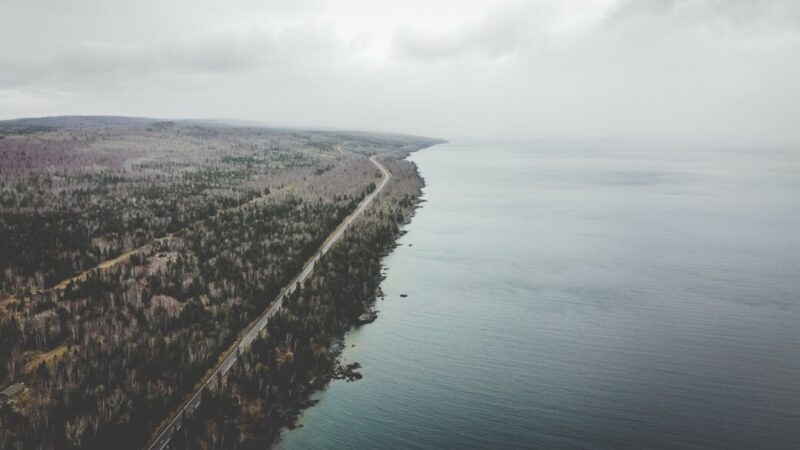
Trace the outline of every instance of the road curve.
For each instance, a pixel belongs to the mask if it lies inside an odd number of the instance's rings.
[[[162,450],[166,448],[174,431],[179,427],[182,414],[192,411],[200,404],[202,391],[205,387],[210,386],[217,376],[226,374],[235,363],[240,353],[246,351],[252,342],[266,326],[270,318],[281,308],[284,298],[295,290],[299,283],[303,282],[311,273],[316,263],[323,254],[327,253],[330,249],[341,237],[354,220],[362,214],[380,192],[384,189],[391,177],[391,173],[377,160],[375,155],[369,159],[382,173],[382,179],[376,189],[365,197],[354,211],[344,219],[340,225],[332,232],[317,251],[305,264],[301,272],[292,279],[260,317],[250,324],[243,336],[224,353],[225,357],[209,373],[189,399],[184,402],[170,417],[168,422],[158,431],[155,439],[146,448],[150,450]]]

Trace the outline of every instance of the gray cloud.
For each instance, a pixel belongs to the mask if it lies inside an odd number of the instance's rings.
[[[609,22],[617,22],[647,18],[651,23],[656,22],[684,27],[689,26],[706,28],[719,32],[727,32],[748,34],[752,32],[763,33],[771,33],[791,31],[797,32],[800,25],[800,3],[793,0],[709,0],[702,1],[689,0],[626,0],[616,5],[609,17]]]
[[[622,49],[662,38],[673,39],[692,33],[705,33],[705,36],[690,36],[694,39],[724,43],[739,39],[750,39],[780,34],[788,39],[800,35],[800,3],[792,0],[706,0],[626,0],[617,2],[588,27],[588,32],[579,33],[578,39],[569,35],[565,41],[574,44],[585,44],[592,41],[618,37],[628,42],[613,42]],[[398,56],[424,61],[437,61],[460,58],[468,55],[495,58],[519,51],[535,52],[559,40],[558,30],[548,29],[547,19],[541,19],[548,14],[547,2],[511,2],[483,16],[476,22],[454,28],[444,28],[435,33],[404,29],[394,35],[394,50]],[[564,48],[556,43],[559,50]]]
[[[130,42],[84,42],[70,43],[49,54],[38,57],[27,55],[0,55],[0,87],[14,87],[40,83],[64,84],[109,83],[132,77],[146,77],[168,74],[187,76],[223,75],[229,73],[252,71],[297,64],[310,57],[321,59],[337,57],[347,51],[348,43],[338,39],[328,27],[310,25],[275,33],[262,31],[228,33],[220,32],[148,43]]]
[[[399,131],[441,136],[689,138],[741,142],[800,143],[795,117],[800,116],[800,2],[785,0],[605,0],[588,3],[577,0],[500,0],[478,1],[416,0],[378,5],[365,0],[275,2],[241,1],[235,7],[212,0],[124,1],[75,0],[70,2],[6,0],[0,4],[0,16],[6,19],[0,35],[0,117],[85,113],[144,115],[164,117],[229,117],[290,124]]]
[[[402,57],[424,61],[438,61],[469,56],[486,57],[492,59],[505,56],[519,50],[536,32],[537,28],[535,8],[521,6],[516,4],[489,13],[478,22],[465,25],[456,29],[447,29],[434,34],[408,29],[399,30],[395,35],[393,41],[393,51]]]

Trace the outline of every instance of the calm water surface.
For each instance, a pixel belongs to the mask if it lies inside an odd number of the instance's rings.
[[[345,360],[361,362],[365,379],[353,383],[335,382],[318,396],[320,403],[303,414],[303,428],[284,433],[279,447],[286,449],[331,448],[800,448],[800,153],[621,143],[549,143],[453,143],[427,149],[412,155],[427,183],[423,204],[396,250],[384,260],[387,272],[378,321],[347,334]]]

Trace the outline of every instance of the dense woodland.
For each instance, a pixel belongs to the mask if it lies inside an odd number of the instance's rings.
[[[377,282],[378,259],[397,233],[397,225],[411,210],[420,190],[413,165],[397,158],[434,141],[417,138],[349,133],[302,132],[145,121],[75,119],[40,123],[0,122],[0,264],[3,268],[0,295],[0,386],[24,380],[27,389],[12,401],[0,405],[0,448],[139,448],[230,345],[245,326],[262,312],[329,234],[373,187],[380,174],[365,156],[382,152],[397,180],[358,224],[360,233],[350,233],[322,261],[314,276],[269,325],[269,331],[204,404],[228,401],[235,432],[200,434],[186,446],[218,445],[223,436],[240,447],[270,441],[307,394],[311,377],[322,381],[332,373],[331,339],[342,332],[369,303]],[[218,416],[198,414],[194,420],[225,424]]]
[[[373,304],[381,277],[380,259],[391,246],[400,231],[399,225],[411,215],[421,193],[422,181],[411,163],[396,160],[386,164],[391,172],[399,175],[372,210],[356,222],[343,239],[324,256],[314,274],[285,302],[282,311],[270,321],[266,330],[253,344],[250,352],[243,355],[225,378],[220,378],[211,389],[206,389],[200,407],[183,421],[183,426],[172,439],[171,446],[176,449],[265,449],[273,443],[283,427],[293,425],[301,408],[310,404],[310,393],[322,387],[334,376],[348,373],[348,368],[339,367],[331,345]]]

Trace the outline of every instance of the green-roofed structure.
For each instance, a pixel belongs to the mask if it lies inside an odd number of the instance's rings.
[[[24,383],[16,383],[11,385],[5,389],[0,393],[0,400],[7,400],[12,398],[24,390]]]

